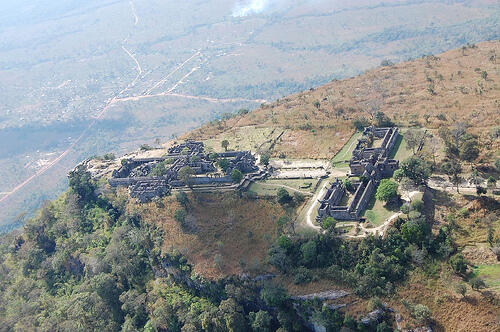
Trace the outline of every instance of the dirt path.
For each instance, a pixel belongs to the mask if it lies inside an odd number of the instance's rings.
[[[321,226],[315,225],[312,219],[312,215],[314,211],[314,210],[319,203],[319,198],[324,196],[325,193],[327,189],[328,181],[325,181],[325,182],[322,187],[311,199],[311,204],[308,209],[306,215],[306,222],[307,226],[315,230],[321,230]]]
[[[118,96],[133,86],[142,72],[142,68],[136,58],[123,45],[128,41],[128,37],[122,41],[122,47],[124,50],[136,63],[139,74],[123,89],[112,98],[106,102],[102,109],[94,118],[81,134],[70,144],[68,148],[61,153],[53,160],[48,163],[15,187],[9,192],[7,194],[0,198],[0,203],[4,201],[36,178],[40,176],[55,165],[75,148],[75,146],[79,144],[85,135],[94,127],[98,120],[100,120],[110,107],[118,101]],[[129,1],[133,9],[133,13],[138,23],[138,21],[132,1]]]
[[[179,70],[184,67],[187,63],[197,56],[201,55],[201,52],[198,50],[197,52],[187,59],[168,74],[149,89],[146,91],[145,95],[150,95],[152,91],[163,84],[174,74]]]
[[[359,225],[360,229],[359,234],[355,235],[351,235],[345,234],[340,237],[352,238],[362,238],[366,237],[371,234],[376,234],[383,235],[392,222],[402,214],[401,212],[397,212],[391,216],[382,224],[376,227],[372,228],[367,228],[362,224],[356,221],[350,222],[342,222],[335,227],[339,228],[347,226],[351,226],[355,227]],[[326,190],[328,184],[327,180],[321,189],[311,200],[313,200],[307,212],[306,217],[306,223],[308,227],[314,230],[319,231],[323,231],[321,227],[314,224],[312,218],[312,214],[318,203],[318,198],[323,196]],[[401,197],[406,201],[410,201],[412,197],[421,192],[419,191],[414,191],[409,193],[407,197]]]
[[[136,12],[134,4],[132,0],[129,0],[129,2],[132,12],[133,15],[135,20],[134,22],[134,26],[138,26],[137,25],[139,21],[139,19]]]

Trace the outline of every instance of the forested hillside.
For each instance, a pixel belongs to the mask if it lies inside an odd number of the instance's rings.
[[[321,189],[318,181],[275,180],[276,190],[200,192],[188,187],[144,204],[130,198],[127,190],[109,187],[106,176],[91,176],[83,163],[69,174],[69,189],[55,201],[49,202],[19,230],[0,236],[0,330],[193,331],[306,331],[315,325],[325,327],[327,331],[373,331],[412,330],[429,327],[436,331],[499,331],[500,303],[500,207],[497,182],[500,177],[500,101],[499,41],[468,45],[452,51],[399,64],[387,63],[360,76],[338,81],[283,98],[252,111],[243,109],[236,114],[227,114],[181,137],[202,140],[209,151],[251,150],[259,155],[261,163],[285,164],[325,162],[333,178],[339,174],[347,186],[345,150],[350,152],[365,125],[398,126],[403,134],[393,157],[400,159],[400,169],[387,181],[390,194],[378,193],[373,201],[397,199],[397,210],[387,210],[388,205],[372,206],[371,213],[387,212],[393,217],[385,233],[372,232],[359,237],[354,226],[347,235],[333,218],[322,219],[316,228],[304,226],[307,200],[315,201],[314,191]],[[109,154],[89,161],[102,174],[109,174],[124,161]],[[135,156],[163,154],[169,145],[153,148],[145,144]],[[336,295],[326,300],[313,299],[326,291]],[[375,227],[367,214],[362,227]],[[263,181],[261,188],[274,186]]]

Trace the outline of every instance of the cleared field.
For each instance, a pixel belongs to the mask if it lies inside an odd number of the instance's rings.
[[[397,139],[393,150],[390,155],[390,158],[399,160],[400,162],[403,161],[408,158],[412,155],[412,151],[408,149],[406,141],[403,136],[400,135]]]
[[[262,128],[251,126],[247,126],[243,127],[239,127],[231,129],[221,134],[214,138],[205,141],[205,145],[210,149],[217,152],[223,152],[224,150],[221,145],[222,140],[227,140],[229,143],[229,149],[240,150],[250,150],[255,151],[263,146],[267,142],[274,139],[281,131],[271,127]]]
[[[368,204],[366,209],[362,215],[370,222],[376,226],[382,225],[381,224],[396,212],[396,211],[391,210],[386,207],[384,202],[380,201],[373,197]]]
[[[340,151],[336,154],[332,160],[332,165],[336,168],[348,167],[348,162],[345,161],[347,161],[351,158],[352,152],[354,149],[358,140],[362,135],[362,133],[360,132],[355,132]]]
[[[481,277],[489,288],[494,288],[500,291],[500,264],[495,264],[493,265],[480,265],[474,268],[474,272],[473,272],[475,277]]]
[[[255,182],[250,186],[249,190],[259,195],[268,196],[275,196],[280,188],[285,188],[292,196],[296,191],[305,195],[312,195],[319,180],[315,179],[288,179],[286,180],[270,180]]]

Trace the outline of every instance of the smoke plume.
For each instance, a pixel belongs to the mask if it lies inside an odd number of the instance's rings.
[[[272,0],[245,0],[237,2],[233,9],[232,16],[235,17],[242,17],[254,14],[259,14],[268,9],[271,4]]]

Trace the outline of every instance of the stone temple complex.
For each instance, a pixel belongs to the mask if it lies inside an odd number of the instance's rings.
[[[391,177],[400,164],[397,160],[389,159],[389,157],[399,136],[399,132],[397,127],[382,128],[370,127],[366,127],[363,132],[363,136],[359,139],[349,162],[350,172],[349,177],[357,180],[351,180],[351,188],[346,188],[344,182],[337,180],[331,184],[323,198],[320,201],[320,205],[318,211],[317,221],[329,216],[337,220],[359,220],[360,215],[365,209],[372,197],[381,179]]]
[[[169,148],[167,154],[158,158],[146,158],[126,159],[122,160],[122,166],[113,172],[112,177],[108,183],[113,187],[124,186],[128,187],[131,197],[137,198],[141,202],[147,202],[153,198],[168,195],[172,189],[185,187],[186,185],[179,177],[179,172],[182,168],[189,167],[194,174],[190,179],[189,185],[193,187],[198,186],[224,188],[234,186],[231,174],[236,169],[246,175],[245,180],[249,179],[249,176],[265,177],[267,173],[260,170],[256,165],[256,160],[250,151],[231,151],[219,153],[206,153],[203,142],[188,141]],[[217,168],[217,161],[225,159],[224,169]]]

